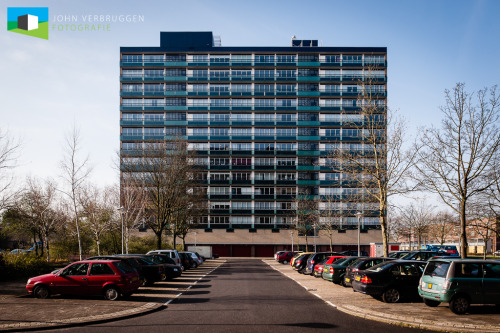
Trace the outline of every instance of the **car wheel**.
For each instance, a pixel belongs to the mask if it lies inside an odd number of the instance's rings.
[[[389,303],[396,303],[400,301],[400,297],[401,297],[400,293],[397,289],[393,288],[389,288],[391,289],[387,289],[382,295],[382,298],[384,302]]]
[[[468,311],[470,304],[470,302],[468,298],[462,295],[457,295],[450,301],[449,306],[450,310],[454,313],[459,315],[464,314]]]
[[[348,287],[343,277],[340,282],[340,285],[344,287]]]
[[[45,299],[49,297],[50,297],[50,293],[49,288],[43,285],[39,285],[34,288],[33,294],[36,298]]]
[[[429,306],[430,307],[437,307],[441,302],[433,300],[431,300],[424,298],[423,300],[425,305]]]
[[[104,298],[107,300],[114,301],[118,299],[120,295],[119,290],[115,287],[107,287],[104,291]]]

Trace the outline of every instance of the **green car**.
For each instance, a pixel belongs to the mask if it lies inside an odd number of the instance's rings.
[[[442,302],[448,302],[450,310],[456,314],[464,314],[468,311],[470,304],[495,304],[500,305],[500,261],[452,258],[436,258],[429,261],[420,280],[418,291],[420,296],[424,299],[424,303],[429,306],[434,307],[438,306]]]
[[[347,266],[352,262],[361,257],[355,256],[350,257],[342,258],[338,260],[331,264],[324,265],[323,270],[323,276],[322,274],[323,279],[330,281],[337,284],[342,284],[344,280],[345,271]]]

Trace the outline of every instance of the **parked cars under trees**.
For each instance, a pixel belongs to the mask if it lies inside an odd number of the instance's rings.
[[[446,104],[440,108],[444,116],[440,128],[432,127],[425,130],[422,135],[421,141],[424,148],[418,152],[417,175],[416,179],[424,189],[438,195],[442,200],[446,204],[460,216],[460,252],[462,257],[466,258],[468,244],[466,230],[468,222],[468,211],[471,201],[482,193],[491,189],[495,183],[495,178],[490,178],[498,166],[496,162],[500,148],[500,132],[498,126],[500,115],[500,96],[497,92],[496,86],[470,93],[465,88],[465,83],[459,83],[451,90],[445,90]]]

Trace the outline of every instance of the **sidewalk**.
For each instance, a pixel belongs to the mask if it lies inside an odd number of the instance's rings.
[[[390,304],[377,300],[367,295],[353,292],[352,288],[345,288],[322,279],[307,275],[300,274],[293,270],[290,265],[281,264],[272,259],[265,259],[264,261],[276,270],[293,280],[313,294],[338,310],[349,314],[367,319],[393,324],[446,332],[500,332],[500,310],[494,306],[471,306],[471,313],[459,316],[452,313],[445,303],[435,308],[428,307],[422,302],[413,302]]]
[[[190,286],[221,264],[224,260],[209,260],[198,268],[183,272],[182,276],[171,281],[165,282],[157,282],[153,287],[142,287],[127,300],[108,301],[98,296],[79,297],[63,296],[52,296],[47,299],[37,299],[28,295],[25,286],[27,281],[0,282],[0,331],[15,331],[38,330],[44,328],[53,328],[101,322],[125,318],[159,310],[166,307],[165,303],[177,297]]]

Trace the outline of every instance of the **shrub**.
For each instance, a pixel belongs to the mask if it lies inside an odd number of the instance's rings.
[[[11,280],[23,278],[28,278],[34,276],[48,273],[52,271],[55,264],[46,262],[45,258],[41,258],[31,254],[4,254],[2,260],[0,260],[0,269],[6,273],[0,275],[0,280]],[[59,268],[60,264],[57,265]]]

